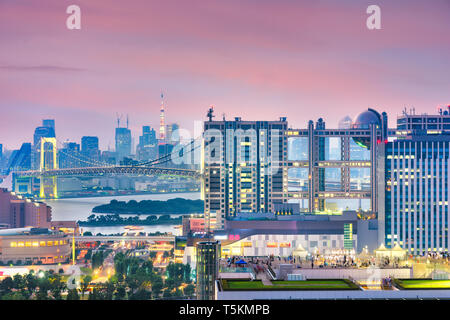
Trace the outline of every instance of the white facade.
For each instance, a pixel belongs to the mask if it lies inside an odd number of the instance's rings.
[[[254,235],[247,237],[228,245],[224,245],[222,248],[222,255],[258,256],[267,256],[271,255],[278,256],[287,256],[291,255],[293,250],[300,245],[308,251],[312,253],[318,250],[322,252],[329,250],[344,249],[344,234],[335,234],[333,235]],[[352,235],[355,242],[356,240],[356,235]]]

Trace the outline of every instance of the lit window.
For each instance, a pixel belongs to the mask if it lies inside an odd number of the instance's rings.
[[[25,247],[31,247],[31,242],[27,241],[26,243],[25,241]]]
[[[40,246],[46,246],[46,242],[44,241],[40,241]]]
[[[53,246],[53,241],[47,241],[47,246]]]
[[[18,247],[24,247],[24,242],[18,242]]]
[[[12,247],[17,247],[17,242],[11,242],[10,245]]]
[[[38,247],[39,246],[39,242],[38,241],[34,241],[32,244],[33,247]]]

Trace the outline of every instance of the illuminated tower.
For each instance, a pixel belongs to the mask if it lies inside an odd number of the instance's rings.
[[[166,132],[165,124],[165,120],[164,99],[163,101],[164,96],[162,92],[161,94],[161,99],[160,118],[160,124],[159,135],[160,143],[164,143],[166,137],[165,130]]]
[[[48,170],[58,169],[57,154],[57,142],[56,138],[50,137],[51,138],[42,137],[40,141],[40,164],[39,171],[42,173]],[[40,198],[46,198],[46,190],[49,189],[51,190],[51,197],[57,198],[57,180],[56,176],[47,177],[41,176],[40,181]]]

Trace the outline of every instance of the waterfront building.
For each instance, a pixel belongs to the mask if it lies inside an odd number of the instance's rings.
[[[221,248],[220,241],[203,241],[197,243],[196,250],[196,271],[197,275],[196,288],[197,300],[215,300],[215,281],[218,277],[219,273],[219,263]]]
[[[52,231],[46,228],[32,228],[16,228],[0,230],[0,262],[3,264],[24,264],[28,265],[35,264],[54,264],[67,262],[71,256],[71,242],[69,236],[61,232]]]
[[[204,123],[205,155],[204,166],[205,200],[205,217],[208,222],[207,229],[223,229],[227,219],[234,217],[239,212],[271,212],[275,210],[274,205],[283,203],[287,201],[287,171],[285,164],[287,157],[287,137],[285,133],[289,127],[285,117],[277,121],[244,121],[236,117],[234,121],[208,121]]]
[[[450,183],[448,171],[450,165],[449,158],[450,136],[450,112],[441,110],[439,115],[419,115],[405,113],[397,119],[398,127],[396,138],[388,143],[386,149],[386,164],[385,173],[386,177],[385,234],[385,243],[387,248],[392,248],[398,244],[412,254],[425,254],[429,252],[449,252],[450,234],[448,228],[450,217],[449,213]]]
[[[19,228],[29,226],[40,228],[49,228],[51,221],[51,208],[44,203],[25,198],[12,192],[7,191],[7,189],[0,189],[0,224],[6,225],[10,228]]]
[[[282,118],[278,121],[244,121],[236,117],[234,121],[206,121],[204,125],[205,135],[205,217],[209,222],[211,229],[222,229],[226,227],[226,221],[235,219],[236,214],[244,212],[253,213],[255,217],[265,212],[280,213],[284,210],[318,214],[353,210],[369,214],[376,214],[383,209],[383,192],[384,176],[379,169],[384,167],[384,147],[388,137],[387,118],[386,113],[380,114],[371,108],[357,116],[350,129],[327,129],[322,118],[315,123],[309,120],[307,129],[289,129],[286,118]]]

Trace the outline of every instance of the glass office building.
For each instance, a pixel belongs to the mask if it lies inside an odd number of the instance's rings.
[[[202,242],[198,242],[196,248],[196,267],[197,281],[196,286],[197,300],[215,300],[215,281],[219,274],[219,262],[221,251],[221,246],[219,241],[204,241]]]
[[[428,252],[448,252],[450,236],[448,230],[449,218],[449,181],[448,170],[450,165],[449,161],[450,127],[445,123],[450,123],[450,116],[448,112],[441,112],[438,116],[405,114],[398,119],[398,126],[397,137],[395,141],[389,142],[386,148],[386,191],[385,240],[386,246],[392,248],[397,243],[412,254],[424,254]]]
[[[330,214],[351,210],[373,213],[377,213],[384,202],[380,202],[378,197],[379,189],[384,193],[384,176],[379,169],[384,165],[384,148],[388,135],[386,113],[380,114],[371,108],[360,114],[355,120],[351,128],[328,129],[321,117],[317,122],[309,121],[306,129],[289,129],[286,118],[282,118],[278,121],[244,121],[236,117],[234,121],[205,121],[205,135],[205,217],[211,221],[211,229],[224,229],[227,219],[233,219],[237,213],[254,213],[256,219],[258,213],[277,212],[277,208],[289,204],[291,209],[295,205],[295,212]]]

